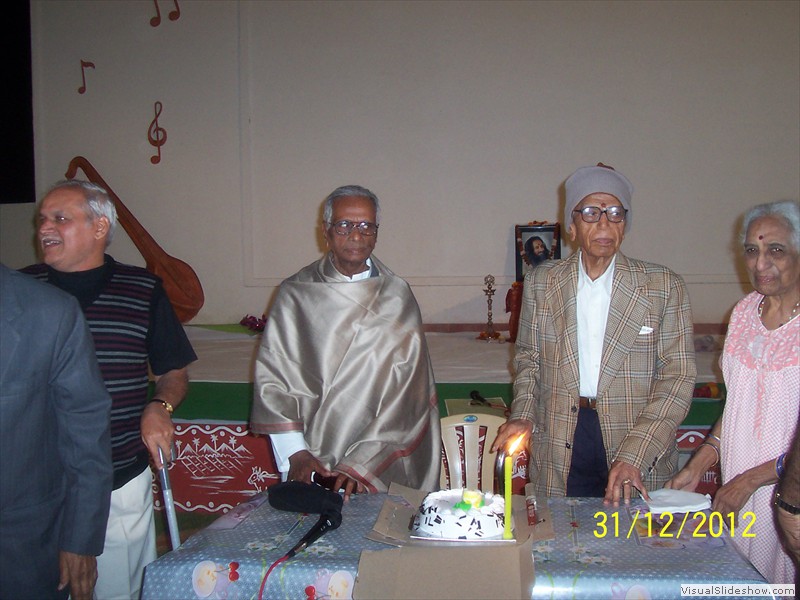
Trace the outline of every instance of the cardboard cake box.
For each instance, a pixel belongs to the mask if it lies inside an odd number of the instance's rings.
[[[514,541],[497,540],[458,542],[412,538],[409,526],[427,492],[393,484],[372,531],[366,536],[371,540],[385,543],[396,547],[388,550],[362,552],[353,594],[353,599],[414,599],[437,598],[482,599],[488,598],[513,599],[530,597],[535,578],[532,551],[532,541],[554,538],[547,507],[538,510],[537,525],[529,525],[524,496],[513,496]]]

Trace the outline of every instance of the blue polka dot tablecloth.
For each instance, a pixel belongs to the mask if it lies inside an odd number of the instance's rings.
[[[175,600],[202,598],[235,600],[257,598],[265,574],[270,565],[292,549],[317,521],[318,515],[279,511],[269,506],[265,492],[235,508],[205,529],[186,540],[178,549],[168,553],[146,567],[142,599]],[[319,540],[291,559],[277,565],[269,575],[263,593],[262,598],[300,600],[322,598],[351,598],[360,555],[363,549],[377,550],[388,549],[387,545],[365,539],[365,534],[371,530],[386,496],[382,494],[366,495],[354,495],[342,508],[342,526],[323,535]]]
[[[532,594],[532,598],[613,599],[675,599],[681,597],[681,584],[708,584],[709,595],[703,597],[724,596],[730,589],[721,584],[744,584],[763,585],[765,581],[755,568],[734,549],[718,513],[712,518],[710,511],[684,514],[651,515],[642,499],[619,507],[605,506],[600,498],[552,498],[548,500],[555,535],[555,540],[534,542],[533,551],[536,582]],[[735,528],[734,535],[744,533]]]
[[[764,584],[764,579],[733,547],[720,521],[692,514],[684,521],[681,514],[670,520],[646,516],[646,506],[640,501],[619,508],[605,507],[601,499],[563,498],[548,500],[555,539],[533,543],[535,579],[532,598],[672,599],[681,597],[681,584],[720,584],[720,596],[725,592],[723,584]],[[353,496],[344,506],[341,527],[327,533],[303,552],[275,567],[264,584],[263,579],[270,566],[288,552],[317,521],[318,516],[273,510],[263,493],[242,504],[146,568],[142,596],[143,600],[174,600],[203,598],[236,600],[257,598],[263,583],[262,598],[301,600],[352,598],[361,550],[387,550],[390,546],[366,539],[387,496],[383,494]],[[487,547],[487,561],[491,561],[491,547]]]

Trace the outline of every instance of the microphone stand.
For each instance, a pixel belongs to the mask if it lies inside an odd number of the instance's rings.
[[[303,551],[328,531],[338,528],[342,520],[341,511],[333,509],[321,514],[319,520],[306,534],[285,556],[288,559]]]
[[[338,528],[342,521],[342,516],[341,512],[342,500],[339,495],[317,484],[308,484],[297,482],[283,482],[272,487],[269,493],[269,502],[272,507],[281,510],[306,513],[320,513],[319,520],[303,537],[293,548],[269,567],[262,580],[258,595],[258,600],[262,599],[268,577],[277,565],[293,557],[304,550],[328,531]]]

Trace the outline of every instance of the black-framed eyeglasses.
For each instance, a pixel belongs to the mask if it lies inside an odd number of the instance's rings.
[[[379,226],[378,224],[365,221],[359,222],[354,222],[346,220],[343,220],[328,224],[334,229],[335,233],[339,235],[346,236],[350,235],[353,230],[357,229],[359,233],[364,236],[376,236]]]
[[[595,223],[600,221],[602,215],[605,213],[608,221],[612,223],[620,223],[625,220],[627,209],[620,206],[614,206],[603,209],[593,206],[587,206],[582,209],[576,209],[572,212],[580,213],[583,221],[589,223]]]

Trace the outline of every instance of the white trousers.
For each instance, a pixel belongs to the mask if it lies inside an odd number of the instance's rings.
[[[144,567],[157,558],[156,549],[151,469],[147,468],[139,475],[122,487],[112,492],[110,511],[103,553],[97,557],[98,578],[94,594],[95,600],[139,600],[142,585]]]

